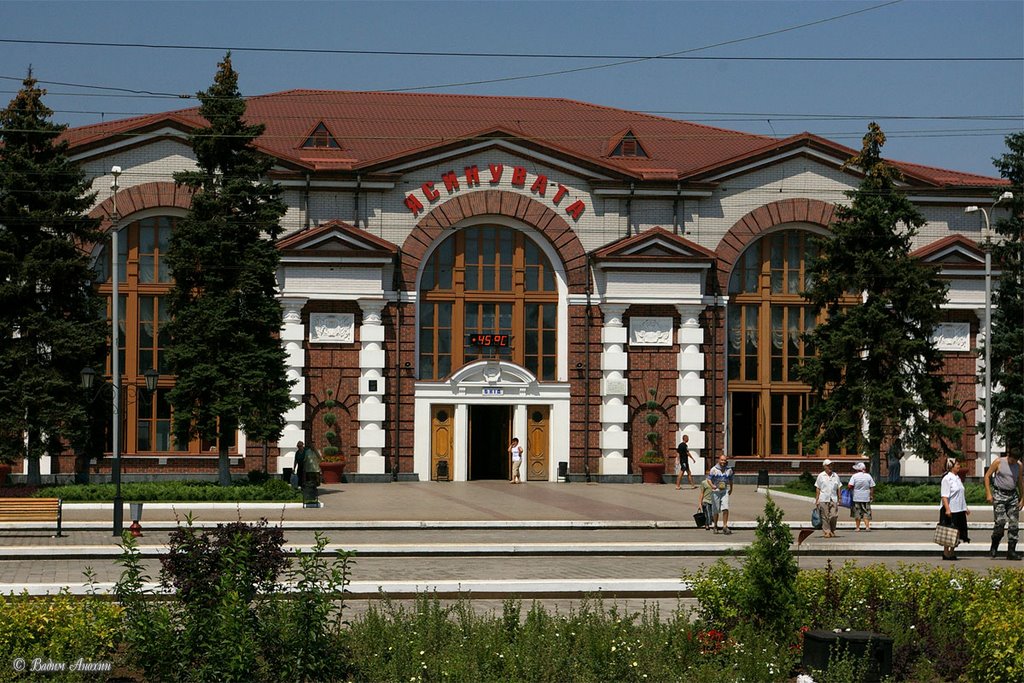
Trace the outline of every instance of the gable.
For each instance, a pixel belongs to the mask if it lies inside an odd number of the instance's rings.
[[[710,262],[716,257],[711,251],[679,235],[673,233],[659,226],[656,226],[637,235],[620,239],[595,252],[595,260],[609,264],[613,262],[625,262],[648,261],[662,263]]]
[[[363,230],[339,220],[333,220],[310,229],[299,231],[279,240],[276,247],[281,251],[294,256],[341,255],[352,257],[362,256],[375,259],[385,258],[389,260],[398,252],[394,245]]]

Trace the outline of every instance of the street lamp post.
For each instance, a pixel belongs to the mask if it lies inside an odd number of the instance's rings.
[[[992,460],[991,435],[992,416],[991,411],[991,395],[992,391],[991,372],[991,309],[992,293],[991,232],[989,210],[975,205],[965,207],[965,213],[981,212],[984,220],[985,236],[984,250],[985,254],[985,319],[984,323],[985,335],[984,363],[985,367],[984,375],[985,405],[985,425],[984,429],[985,467],[990,467]],[[1013,194],[1007,191],[1002,193],[993,203],[990,210],[1003,201],[1012,200]]]
[[[123,529],[123,500],[121,492],[120,447],[120,437],[119,430],[116,431],[112,448],[114,455],[114,461],[112,469],[112,477],[116,487],[114,500],[113,523],[113,536],[120,536]],[[143,372],[147,394],[152,395],[156,390],[159,379],[159,374],[155,369],[151,368]],[[81,370],[81,387],[87,391],[92,391],[97,373],[92,367],[86,367]],[[119,385],[104,382],[92,400],[97,399],[105,388],[110,388],[115,399],[119,394]]]
[[[111,308],[112,330],[111,334],[112,404],[113,415],[112,420],[112,477],[116,487],[113,510],[113,536],[121,536],[123,529],[123,501],[121,495],[120,396],[121,378],[119,351],[119,216],[117,205],[118,179],[122,171],[121,167],[114,165],[111,170],[112,177],[111,252],[112,293]]]

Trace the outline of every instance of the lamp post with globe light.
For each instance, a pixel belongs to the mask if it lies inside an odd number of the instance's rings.
[[[985,400],[985,425],[984,429],[985,467],[990,467],[992,460],[991,435],[991,395],[992,391],[991,372],[991,312],[992,290],[991,237],[990,217],[989,212],[996,207],[999,203],[1013,199],[1013,192],[1006,191],[999,196],[988,210],[974,204],[963,209],[965,213],[981,212],[984,220],[985,239],[983,247],[985,254],[985,314],[984,331],[985,345],[984,352],[985,378],[984,382]]]

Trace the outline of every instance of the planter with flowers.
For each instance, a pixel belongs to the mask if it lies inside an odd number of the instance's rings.
[[[650,397],[644,404],[648,411],[644,418],[649,430],[645,435],[648,443],[647,449],[641,457],[639,464],[643,483],[661,483],[666,467],[665,459],[659,448],[660,436],[655,427],[660,419],[658,412],[660,404],[656,399],[656,390],[652,388],[648,392]]]
[[[327,400],[323,403],[326,410],[322,418],[327,429],[324,435],[327,444],[323,449],[323,458],[321,464],[321,472],[324,483],[341,483],[344,478],[344,470],[346,463],[346,457],[340,454],[340,439],[337,432],[337,417],[333,410],[339,403],[333,399],[333,391],[327,390]]]

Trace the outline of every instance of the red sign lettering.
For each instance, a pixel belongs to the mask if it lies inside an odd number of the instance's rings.
[[[434,189],[434,184],[431,180],[422,184],[421,189],[425,196],[430,202],[434,202],[440,197],[440,193]]]
[[[585,211],[585,204],[580,200],[578,200],[566,208],[566,213],[572,217],[574,221],[578,221],[580,217]]]
[[[541,196],[545,196],[547,185],[547,177],[544,175],[538,175],[531,187],[531,193],[538,194]]]
[[[513,186],[522,187],[525,185],[527,171],[524,167],[518,166],[513,167],[513,173],[511,183]]]
[[[559,205],[560,201],[565,197],[568,192],[568,188],[561,184],[558,184],[558,189],[556,193],[552,199],[554,205]]]
[[[449,196],[459,193],[464,187],[453,169],[441,174],[441,179]],[[465,189],[476,188],[481,186],[479,165],[464,166],[464,177]],[[530,192],[539,197],[545,197],[549,184],[549,178],[542,174],[536,174],[530,186]],[[525,166],[513,166],[510,182],[514,187],[525,189],[529,174]],[[435,181],[427,181],[420,186],[420,190],[427,201],[431,203],[437,202],[441,197],[440,191],[435,188]],[[404,204],[415,217],[424,211],[424,204],[416,195],[408,194],[404,199]],[[493,186],[501,183],[504,176],[504,164],[487,164],[490,175],[489,184]],[[583,200],[575,200],[564,211],[576,221],[585,213],[586,207]],[[550,201],[557,207],[570,192],[569,188],[557,183],[557,189]]]
[[[419,200],[418,198],[411,194],[406,196],[404,202],[406,207],[413,213],[414,217],[418,215],[424,208],[423,204]]]
[[[452,194],[460,189],[457,177],[453,170],[448,172],[449,173],[442,174],[442,179],[448,193]]]

